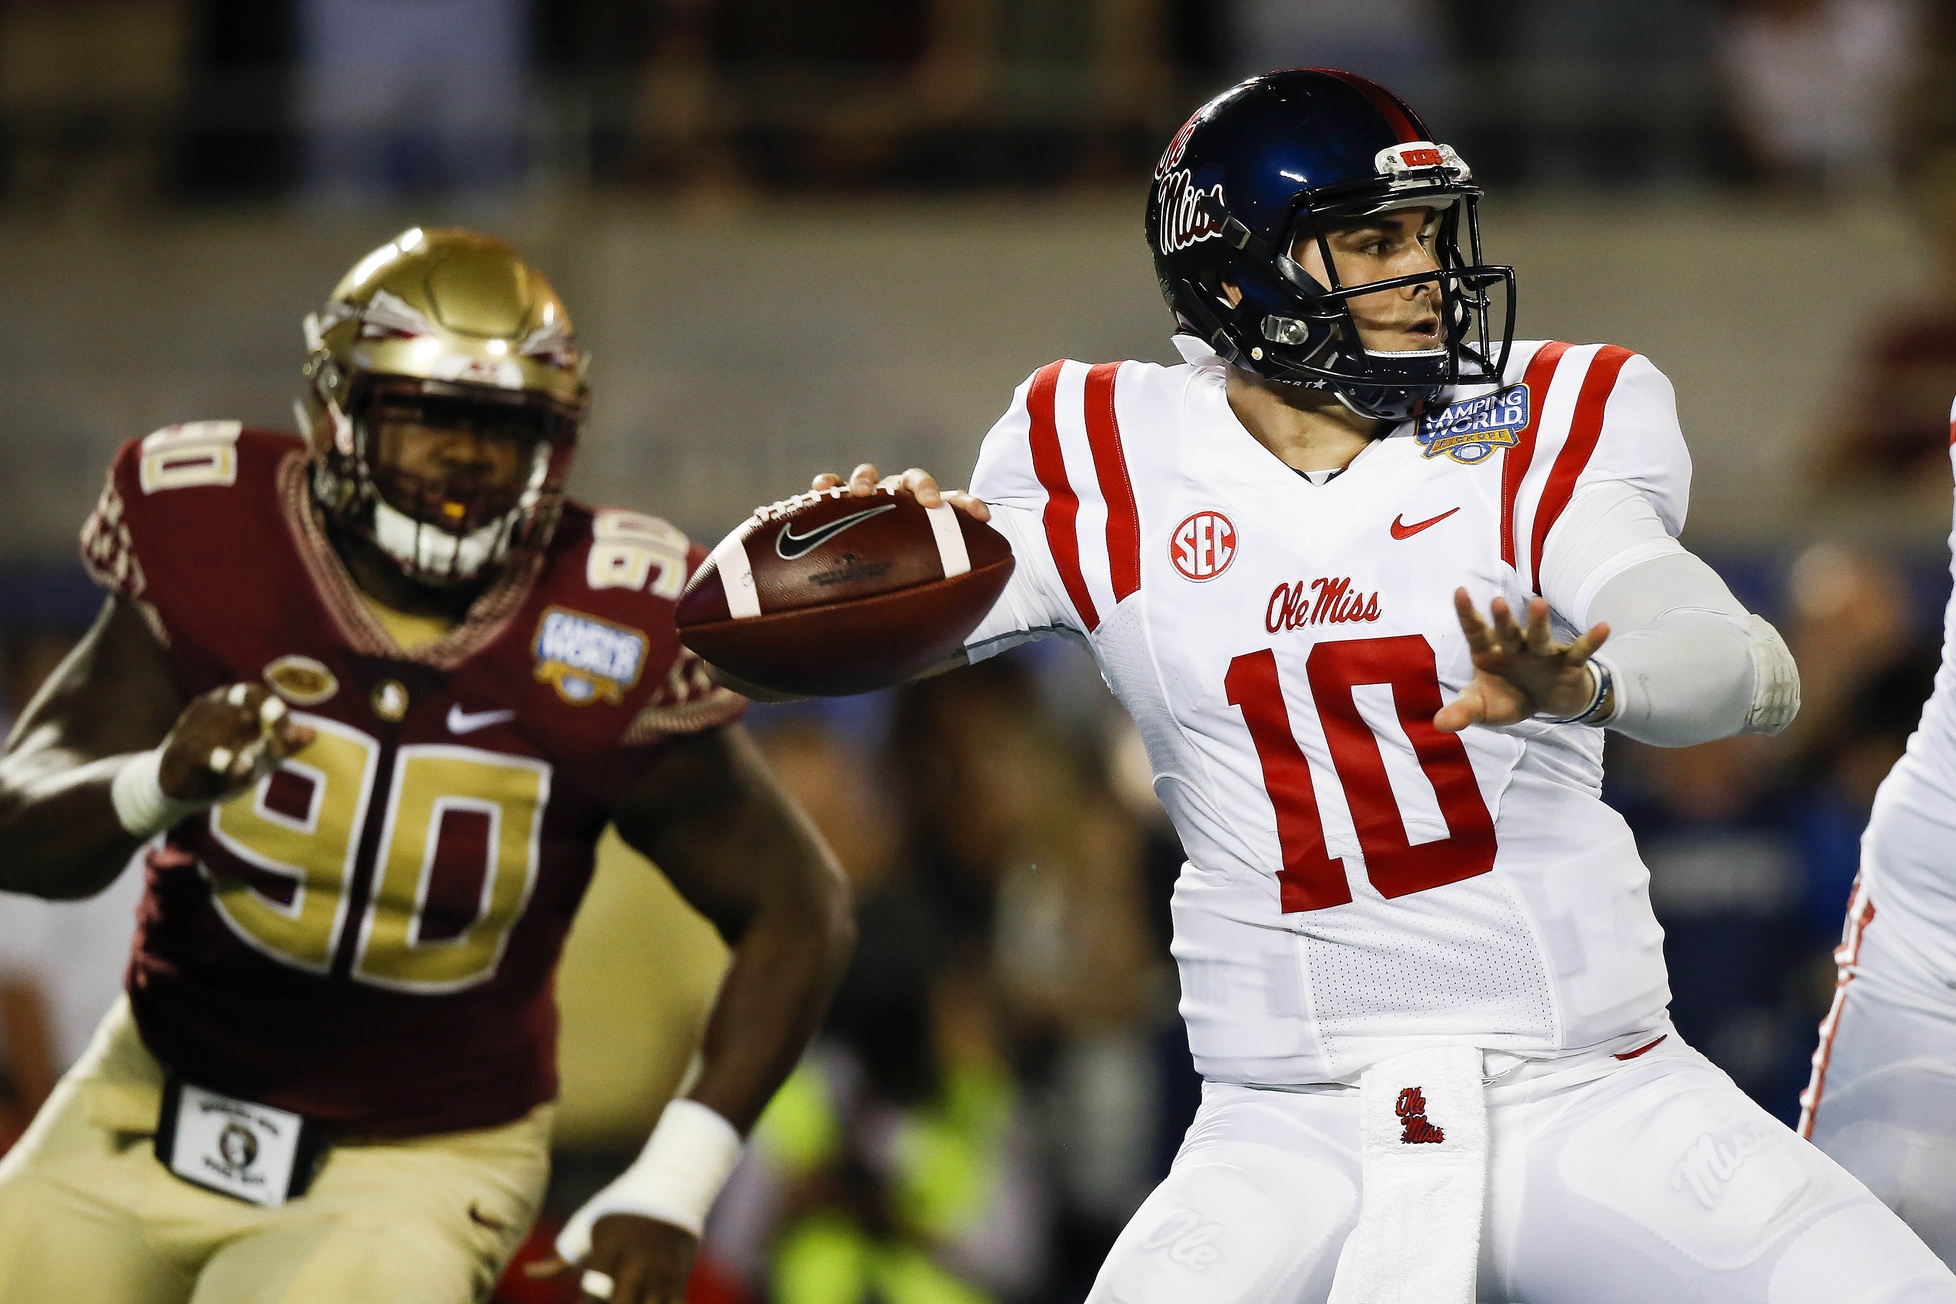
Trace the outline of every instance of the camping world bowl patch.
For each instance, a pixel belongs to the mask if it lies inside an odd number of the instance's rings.
[[[1415,436],[1427,459],[1444,454],[1462,464],[1475,464],[1485,459],[1498,448],[1516,445],[1521,431],[1528,425],[1531,403],[1528,386],[1519,383],[1494,392],[1458,402],[1420,418]]]
[[[551,684],[565,701],[579,705],[598,700],[619,702],[638,681],[647,652],[647,639],[639,631],[553,606],[544,612],[535,640],[535,678]]]

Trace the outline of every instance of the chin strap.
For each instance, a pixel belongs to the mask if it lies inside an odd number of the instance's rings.
[[[505,560],[521,508],[513,509],[502,517],[464,535],[456,535],[418,521],[395,508],[376,494],[373,503],[373,542],[413,577],[440,582],[466,582]]]

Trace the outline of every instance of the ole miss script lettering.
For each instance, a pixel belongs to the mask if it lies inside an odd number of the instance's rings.
[[[1401,1144],[1439,1144],[1445,1141],[1445,1132],[1430,1122],[1426,1115],[1427,1106],[1422,1089],[1416,1086],[1401,1089],[1395,1102],[1395,1113],[1402,1121]]]
[[[1350,577],[1319,577],[1308,582],[1280,583],[1272,592],[1266,610],[1266,628],[1272,634],[1311,625],[1378,621],[1381,614],[1378,594],[1353,591]]]

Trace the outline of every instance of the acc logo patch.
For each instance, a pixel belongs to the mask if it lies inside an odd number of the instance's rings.
[[[1460,402],[1421,417],[1414,438],[1423,448],[1423,457],[1431,458],[1444,454],[1459,463],[1471,465],[1486,459],[1496,448],[1514,446],[1529,420],[1532,399],[1526,384],[1516,384],[1500,390]]]
[[[325,702],[337,693],[339,686],[336,678],[324,664],[312,658],[300,655],[287,655],[274,660],[263,669],[262,676],[279,696],[296,705],[310,706]]]
[[[601,699],[616,703],[638,682],[648,649],[647,639],[639,631],[553,606],[545,611],[535,638],[535,678],[551,684],[565,702],[580,705]]]

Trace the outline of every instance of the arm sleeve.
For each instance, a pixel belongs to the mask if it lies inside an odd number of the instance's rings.
[[[1084,637],[1086,629],[1066,593],[1052,549],[1046,518],[1052,497],[1040,474],[1033,452],[1033,419],[1028,400],[1042,376],[1059,368],[1056,363],[1021,383],[1010,407],[985,437],[969,490],[989,505],[992,515],[991,525],[1008,540],[1015,560],[1014,572],[998,602],[965,642],[969,660],[979,661],[1027,641],[1056,634]]]
[[[1798,677],[1789,652],[1772,625],[1745,610],[1713,569],[1679,545],[1647,496],[1628,483],[1600,482],[1573,497],[1547,542],[1541,575],[1543,592],[1557,612],[1579,629],[1599,620],[1609,623],[1613,635],[1595,658],[1611,675],[1617,702],[1604,724],[1643,742],[1680,747],[1746,732],[1779,732],[1798,710]]]

